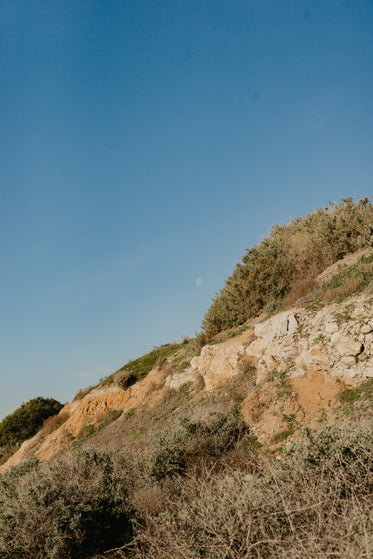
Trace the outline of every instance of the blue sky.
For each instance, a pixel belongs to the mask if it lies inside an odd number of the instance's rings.
[[[1,257],[0,324],[0,419],[25,401],[40,395],[70,401],[79,387],[91,385],[132,359],[162,343],[195,334],[212,299],[247,248],[258,243],[273,225],[307,213],[315,207],[352,195],[356,200],[373,193],[373,1],[233,0],[89,0],[39,1],[2,0],[0,4],[0,253]]]

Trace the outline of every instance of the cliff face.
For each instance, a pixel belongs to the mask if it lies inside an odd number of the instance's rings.
[[[0,467],[0,473],[33,455],[40,460],[46,460],[57,454],[74,437],[78,437],[84,429],[104,427],[108,414],[118,411],[117,416],[139,408],[152,409],[171,391],[182,391],[184,386],[194,386],[193,397],[188,400],[190,405],[201,397],[208,397],[244,376],[252,380],[251,387],[240,401],[240,413],[261,442],[269,443],[291,438],[301,426],[317,427],[321,421],[335,422],[336,395],[346,388],[356,386],[373,377],[373,295],[369,289],[363,293],[352,297],[339,304],[331,304],[317,310],[307,310],[301,307],[282,312],[266,320],[257,319],[246,325],[247,329],[225,341],[204,346],[200,354],[192,358],[186,368],[177,367],[174,357],[154,367],[144,379],[125,390],[114,384],[101,385],[82,398],[65,406],[52,424],[44,428],[34,437],[23,444],[19,451]]]

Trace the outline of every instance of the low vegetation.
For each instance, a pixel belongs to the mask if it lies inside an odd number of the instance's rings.
[[[131,513],[128,500],[128,474],[124,457],[119,453],[112,455],[90,449],[67,453],[64,457],[39,465],[36,461],[32,460],[10,470],[0,478],[0,557],[12,559],[42,559],[49,558],[53,559],[82,558],[90,557],[109,546],[126,542],[131,530]]]
[[[373,549],[372,511],[373,451],[372,431],[352,428],[346,432],[335,429],[326,428],[319,434],[304,431],[302,440],[280,460],[256,457],[256,469],[249,474],[246,468],[253,459],[249,454],[245,468],[226,468],[219,471],[205,470],[202,477],[193,474],[177,497],[169,499],[167,509],[155,517],[148,517],[144,525],[138,527],[133,556],[137,559],[148,557],[178,557],[220,559],[231,557],[237,559],[249,558],[350,557],[359,558],[371,556]]]
[[[106,451],[76,449],[48,463],[27,462],[0,477],[0,558],[70,559],[87,558],[136,559],[185,557],[189,559],[297,558],[301,557],[368,558],[373,554],[373,429],[371,424],[362,427],[352,423],[345,429],[324,426],[319,433],[303,429],[301,439],[283,454],[281,459],[262,448],[234,414],[213,416],[209,422],[196,422],[188,418],[172,426],[155,440],[148,453]]]
[[[178,424],[160,433],[155,440],[155,446],[149,462],[149,477],[156,482],[161,483],[177,475],[184,475],[191,463],[198,461],[203,457],[217,457],[229,451],[244,435],[249,433],[248,427],[239,419],[235,415],[211,414],[208,422],[192,421],[186,417]]]
[[[358,387],[356,387],[344,390],[338,394],[338,398],[341,403],[340,409],[344,414],[349,415],[353,410],[354,404],[360,401],[367,401],[370,405],[373,400],[373,379],[371,378],[361,383]]]
[[[341,302],[347,297],[368,287],[373,278],[373,254],[366,257],[364,256],[354,265],[342,267],[338,273],[334,275],[330,281],[326,282],[322,285],[323,297],[326,302],[336,301],[337,302]]]

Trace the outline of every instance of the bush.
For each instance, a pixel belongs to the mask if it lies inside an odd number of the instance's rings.
[[[339,204],[317,209],[303,218],[294,219],[287,225],[273,225],[269,236],[256,246],[248,250],[225,283],[223,289],[217,294],[205,316],[202,325],[206,338],[210,339],[222,330],[242,324],[249,318],[255,315],[265,307],[270,314],[280,309],[284,298],[293,288],[293,292],[285,303],[292,302],[298,291],[303,295],[311,288],[313,279],[324,269],[350,252],[373,245],[373,204],[366,198],[354,204],[352,198],[343,199]]]
[[[132,555],[135,559],[144,559],[148,557],[206,559],[288,558],[297,559],[301,557],[346,559],[371,557],[373,552],[373,444],[372,427],[364,429],[351,426],[349,430],[326,428],[319,434],[308,431],[303,432],[304,439],[296,444],[281,461],[262,458],[262,473],[250,475],[237,469],[217,471],[206,470],[203,477],[190,476],[183,485],[181,492],[168,501],[167,509],[153,516],[149,514],[144,524],[138,527]]]
[[[53,399],[47,398],[37,397],[23,404],[15,411],[4,419],[0,424],[0,446],[9,446],[16,445],[33,436],[40,428],[43,424],[44,420],[59,413],[63,406],[61,403]]]
[[[126,462],[121,455],[112,455],[90,449],[76,451],[50,463],[39,464],[32,460],[10,470],[0,478],[0,557],[7,559],[23,559],[28,556],[37,559],[82,559],[126,541],[130,533],[130,513],[126,477]]]
[[[149,469],[149,477],[158,483],[162,483],[165,479],[186,473],[188,463],[203,456],[212,456],[217,457],[231,449],[244,434],[248,433],[248,427],[233,414],[226,415],[222,414],[212,414],[210,423],[193,422],[187,417],[180,420],[178,424],[161,433],[157,437],[154,450],[150,460]]]

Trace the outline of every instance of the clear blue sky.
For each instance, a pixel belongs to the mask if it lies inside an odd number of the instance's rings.
[[[195,333],[212,299],[246,249],[260,241],[274,223],[283,222],[351,194],[356,200],[373,193],[373,4],[371,0],[157,0],[26,0],[2,0],[0,4],[0,249],[1,253],[0,418],[11,412],[24,401],[40,395],[70,401],[78,388],[93,383],[154,346]]]

